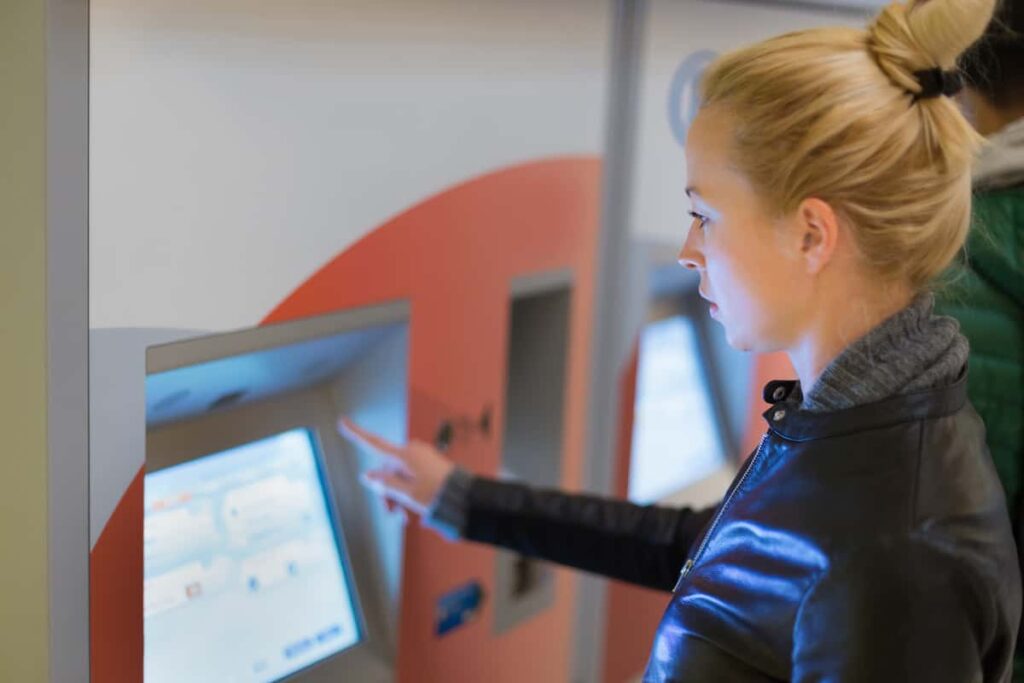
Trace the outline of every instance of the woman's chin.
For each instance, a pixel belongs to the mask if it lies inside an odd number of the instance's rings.
[[[755,345],[747,336],[736,332],[718,318],[715,319],[724,326],[725,338],[729,346],[738,351],[745,352],[755,351]]]

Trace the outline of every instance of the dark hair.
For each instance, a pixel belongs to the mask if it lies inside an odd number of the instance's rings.
[[[968,84],[997,107],[1011,106],[1024,104],[1024,0],[1002,0],[984,34],[961,58],[960,65]]]

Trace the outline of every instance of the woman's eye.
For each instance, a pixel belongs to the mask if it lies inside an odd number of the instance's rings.
[[[701,229],[705,226],[708,221],[707,217],[693,211],[688,212],[691,217],[699,222]]]

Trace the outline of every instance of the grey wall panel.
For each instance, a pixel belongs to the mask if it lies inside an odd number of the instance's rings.
[[[131,481],[145,463],[146,414],[145,388],[147,347],[205,334],[203,331],[135,328],[91,330],[89,337],[89,406],[90,416],[89,449],[91,454],[102,453],[105,467],[89,469],[90,498],[89,521],[90,548],[94,546],[114,510]]]

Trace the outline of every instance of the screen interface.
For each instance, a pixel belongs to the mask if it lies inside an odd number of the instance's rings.
[[[298,428],[145,475],[144,560],[144,671],[146,682],[273,682],[360,642],[361,635],[350,575],[333,525],[311,431]]]
[[[724,457],[711,398],[703,369],[696,331],[692,321],[684,316],[678,315],[648,324],[643,331],[640,342],[628,494],[631,501],[650,504],[710,475],[724,463]]]

